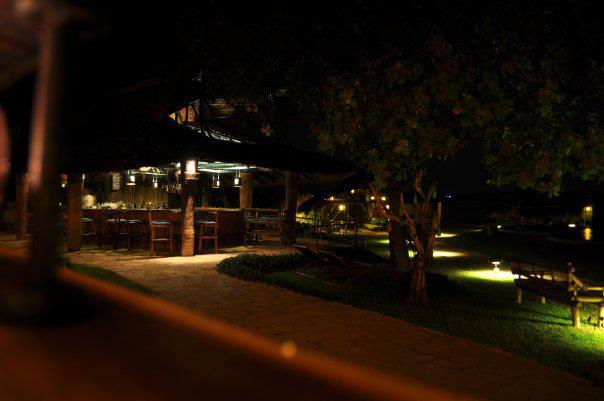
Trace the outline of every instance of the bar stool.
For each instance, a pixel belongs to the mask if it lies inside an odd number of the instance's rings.
[[[91,218],[83,217],[82,220],[82,234],[81,234],[83,241],[84,239],[86,243],[89,243],[89,238],[99,237],[98,236],[95,219]],[[97,238],[97,242],[98,242],[98,238]]]
[[[198,228],[198,253],[202,253],[203,243],[205,240],[208,244],[212,240],[214,243],[214,250],[217,255],[218,251],[218,242],[219,238],[218,231],[219,227],[218,220],[218,215],[217,211],[201,210],[199,213],[199,219],[195,219],[195,224]]]
[[[149,240],[150,246],[150,256],[154,256],[154,247],[155,243],[165,243],[169,245],[171,255],[174,255],[173,224],[168,220],[160,219],[158,215],[153,212],[155,211],[149,211],[148,216],[149,232],[150,236]]]
[[[101,231],[98,244],[100,249],[104,244],[104,239],[110,239],[113,245],[114,249],[117,249],[116,236],[117,226],[116,217],[116,213],[111,211],[103,211],[101,218]]]
[[[132,250],[132,245],[135,240],[140,241],[143,236],[143,222],[138,219],[134,219],[126,212],[124,218],[119,218],[115,220],[116,224],[115,241],[114,249],[118,246],[121,238],[125,237],[127,240],[128,250]]]

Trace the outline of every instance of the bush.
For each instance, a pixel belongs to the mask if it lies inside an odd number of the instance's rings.
[[[244,254],[222,260],[217,266],[217,270],[222,273],[235,277],[248,280],[255,280],[262,281],[263,276],[274,273],[294,270],[304,265],[307,261],[300,255],[269,255],[247,254]]]

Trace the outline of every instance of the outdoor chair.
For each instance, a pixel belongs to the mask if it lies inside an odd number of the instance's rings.
[[[207,210],[201,210],[197,212],[199,218],[194,219],[198,234],[198,253],[202,252],[204,241],[207,243],[214,242],[214,252],[218,254],[219,228],[218,215],[217,211]]]
[[[102,248],[104,244],[106,239],[110,240],[113,247],[117,250],[116,237],[116,228],[117,230],[115,212],[111,211],[103,211],[101,217],[101,230],[98,244],[99,248]]]
[[[173,232],[173,224],[168,220],[161,219],[161,217],[154,211],[149,211],[148,214],[149,236],[150,252],[150,256],[154,256],[155,243],[167,244],[169,247],[171,255],[174,255],[174,244],[175,242]]]

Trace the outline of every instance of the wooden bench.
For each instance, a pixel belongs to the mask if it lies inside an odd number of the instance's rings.
[[[277,209],[269,209],[247,208],[244,211],[244,216],[245,242],[248,243],[249,241],[258,240],[266,236],[271,237],[277,237],[279,241],[279,245],[283,247],[284,237],[284,216],[283,212]]]
[[[570,304],[573,327],[581,327],[579,306],[583,303],[597,304],[598,308],[598,326],[604,329],[604,286],[600,285],[589,284],[575,275],[575,269],[569,261],[564,272],[548,266],[534,263],[515,261],[510,262],[511,273],[518,276],[514,281],[516,288],[515,293],[516,303],[521,304],[523,290],[539,295],[543,304],[548,299]]]

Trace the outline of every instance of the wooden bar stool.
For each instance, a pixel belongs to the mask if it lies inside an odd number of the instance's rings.
[[[126,238],[129,251],[132,248],[133,242],[142,240],[143,234],[143,223],[141,220],[133,218],[132,217],[129,212],[126,212],[123,217],[116,219],[116,238],[115,240],[116,248],[122,238]]]
[[[174,246],[173,225],[168,219],[163,219],[153,211],[148,211],[148,218],[149,232],[150,256],[154,256],[154,247],[156,243],[161,243],[169,245],[171,255],[174,255]]]
[[[110,240],[114,248],[117,249],[116,236],[117,227],[116,218],[116,212],[110,211],[103,211],[101,217],[101,229],[98,246],[102,248],[106,239]]]
[[[200,217],[195,219],[195,223],[198,233],[198,253],[202,253],[203,244],[205,240],[209,244],[212,240],[214,243],[214,250],[217,255],[218,251],[218,246],[219,236],[218,231],[219,227],[218,220],[218,211],[202,210],[198,212]]]
[[[82,220],[82,235],[81,233],[82,238],[86,243],[90,243],[90,238],[94,238],[98,236],[95,220],[92,218],[83,217]]]

